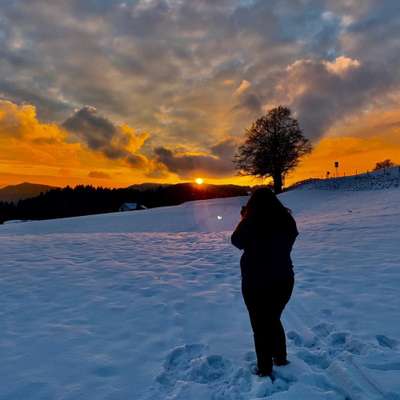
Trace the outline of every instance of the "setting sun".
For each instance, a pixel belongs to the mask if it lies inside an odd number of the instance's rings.
[[[204,183],[204,179],[202,178],[196,178],[195,182],[197,183],[195,184],[202,185]]]

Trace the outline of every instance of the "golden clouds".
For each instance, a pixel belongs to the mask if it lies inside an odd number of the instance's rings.
[[[135,182],[152,181],[176,182],[201,176],[211,183],[259,184],[260,181],[250,177],[236,177],[231,160],[239,140],[228,137],[206,149],[173,145],[167,147],[159,146],[151,153],[144,154],[143,149],[146,142],[150,137],[149,132],[140,132],[125,124],[118,125],[92,112],[74,119],[75,137],[66,127],[53,123],[43,123],[37,117],[35,107],[30,105],[18,105],[3,99],[0,103],[0,186],[25,181],[58,185],[92,184],[107,186],[126,186]],[[374,109],[345,120],[333,126],[325,137],[315,144],[313,153],[303,159],[299,167],[287,177],[286,184],[312,177],[324,177],[327,171],[333,172],[333,161],[340,161],[340,174],[352,174],[372,169],[377,161],[389,158],[396,162],[400,162],[400,110],[396,109],[381,111]]]
[[[0,139],[6,137],[10,139],[23,139],[34,142],[41,143],[45,143],[58,142],[64,140],[65,134],[56,124],[46,124],[40,123],[37,119],[35,106],[29,105],[17,105],[9,101],[4,100],[0,100]]]
[[[124,124],[119,127],[119,128],[128,139],[128,144],[127,142],[126,149],[129,151],[134,153],[140,150],[146,141],[150,136],[151,135],[147,132],[138,133],[132,128],[128,125]]]
[[[146,174],[151,172],[159,166],[156,162],[139,153],[140,149],[149,136],[149,133],[136,133],[134,129],[127,125],[118,126],[118,135],[110,136],[111,151],[114,147],[117,157],[123,147],[124,157],[113,159],[114,153],[109,157],[102,152],[90,148],[86,142],[77,140],[71,140],[71,134],[63,127],[54,123],[44,123],[38,120],[35,107],[31,105],[18,105],[8,101],[0,100],[0,185],[16,183],[22,180],[60,185],[84,183],[108,184],[114,186],[122,186],[136,181],[145,179]],[[141,168],[133,168],[134,164],[139,164]],[[118,147],[113,143],[114,139],[118,141]]]
[[[11,102],[2,100],[0,103],[0,159],[2,163],[7,162],[9,167],[2,167],[2,172],[9,171],[15,172],[15,165],[20,166],[24,166],[31,165],[33,170],[41,168],[45,165],[49,167],[54,167],[64,163],[74,164],[74,154],[76,153],[77,145],[67,144],[65,142],[67,136],[65,131],[55,124],[48,124],[39,122],[36,116],[36,108],[30,105],[17,105]]]

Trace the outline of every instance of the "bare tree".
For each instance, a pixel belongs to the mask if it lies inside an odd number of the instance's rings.
[[[291,112],[289,108],[281,106],[272,109],[265,115],[256,120],[250,128],[246,129],[246,135],[245,142],[239,147],[234,159],[236,167],[241,175],[251,175],[259,177],[272,177],[274,182],[274,192],[279,194],[282,190],[283,179],[288,172],[297,166],[301,157],[306,154],[311,152],[312,148],[311,144],[308,139],[304,137],[297,120],[291,116]]]
[[[383,169],[390,168],[396,165],[389,159],[386,159],[386,160],[379,162],[376,163],[374,170],[375,171]]]

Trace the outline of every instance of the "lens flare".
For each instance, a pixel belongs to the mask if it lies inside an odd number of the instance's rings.
[[[196,178],[195,182],[197,183],[195,184],[202,185],[204,183],[204,179],[202,178]]]

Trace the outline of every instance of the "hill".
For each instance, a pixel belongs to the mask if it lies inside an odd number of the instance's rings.
[[[161,188],[167,187],[172,185],[173,184],[155,183],[142,183],[140,184],[134,184],[127,187],[127,189],[133,189],[141,191],[151,190],[155,190]]]
[[[357,175],[325,179],[310,179],[294,184],[286,190],[290,190],[296,188],[314,189],[325,190],[342,190],[349,191],[372,190],[379,190],[383,189],[396,188],[400,187],[400,167],[394,167]]]
[[[45,185],[25,182],[20,184],[7,186],[0,189],[0,201],[9,202],[16,202],[23,199],[34,197],[38,196],[40,193],[44,193],[56,187]]]

